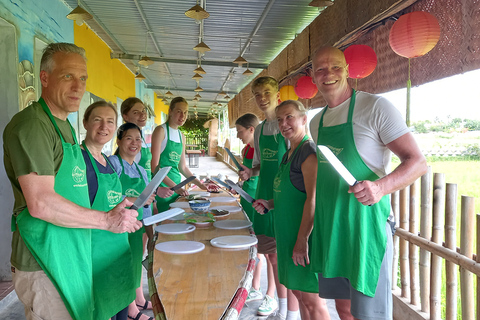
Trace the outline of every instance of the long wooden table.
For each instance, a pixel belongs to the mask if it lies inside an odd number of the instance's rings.
[[[234,230],[225,230],[211,226],[207,228],[198,228],[191,233],[175,235],[156,234],[157,238],[156,243],[177,240],[189,240],[198,241],[205,244],[205,249],[198,253],[182,255],[176,254],[169,254],[154,250],[149,272],[149,287],[155,314],[157,319],[184,320],[189,319],[202,320],[237,319],[242,308],[251,285],[256,254],[256,246],[241,250],[223,249],[214,247],[210,244],[210,240],[219,236],[234,235],[248,235],[253,234],[253,230],[249,228]],[[222,205],[239,206],[238,199],[228,203],[215,202],[215,196],[232,196],[225,191],[218,194],[212,193],[210,198],[212,207]],[[231,212],[227,219],[248,220],[243,210],[236,212]],[[156,302],[155,296],[157,291],[162,303]],[[166,221],[162,223],[184,223],[184,221]],[[183,197],[177,201],[186,201]],[[191,213],[190,209],[184,210]]]

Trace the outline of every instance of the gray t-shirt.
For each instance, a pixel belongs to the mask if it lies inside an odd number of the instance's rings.
[[[312,154],[316,154],[316,145],[313,140],[309,139],[302,144],[298,149],[294,156],[293,156],[290,168],[290,178],[292,185],[300,191],[305,193],[306,191],[304,180],[302,172],[301,166],[308,156]],[[286,163],[288,155],[288,152],[286,152],[282,160],[282,164]]]

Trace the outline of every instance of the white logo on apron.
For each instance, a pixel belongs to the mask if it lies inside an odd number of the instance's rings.
[[[173,151],[169,153],[169,160],[173,162],[179,162],[181,155],[174,151]]]
[[[111,190],[110,189],[107,193],[107,198],[109,203],[111,204],[115,204],[119,202],[120,202],[122,195],[121,193]]]
[[[85,170],[80,169],[78,166],[75,166],[72,171],[72,177],[75,182],[78,183],[82,182],[85,178]]]
[[[262,150],[262,157],[263,159],[268,161],[272,161],[273,160],[269,160],[276,156],[278,152],[278,150],[273,150],[266,148]],[[274,159],[275,161],[278,159]]]
[[[128,197],[137,197],[141,194],[139,192],[134,189],[130,188],[125,191],[125,195]]]

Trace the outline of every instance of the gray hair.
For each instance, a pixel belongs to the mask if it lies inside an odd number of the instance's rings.
[[[54,65],[53,55],[58,52],[69,53],[79,54],[86,62],[87,60],[84,48],[76,46],[75,44],[67,43],[51,43],[44,49],[40,65],[40,71],[52,72]]]

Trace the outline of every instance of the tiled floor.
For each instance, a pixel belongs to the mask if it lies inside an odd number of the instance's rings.
[[[3,281],[5,282],[0,282],[0,301],[4,299],[8,294],[14,290],[13,283],[10,281]]]

